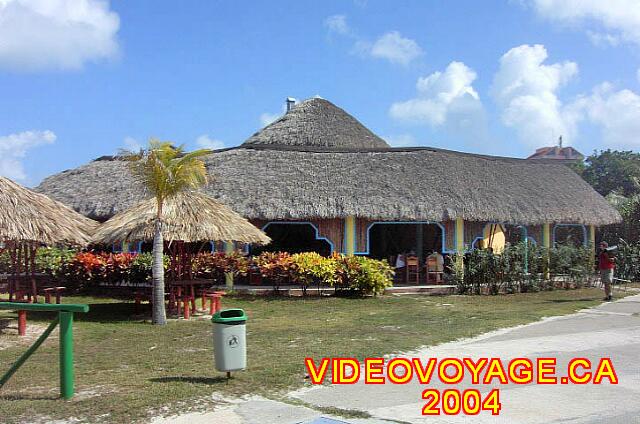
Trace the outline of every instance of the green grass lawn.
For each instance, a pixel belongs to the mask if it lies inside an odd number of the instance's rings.
[[[224,298],[223,307],[243,307],[248,313],[248,352],[249,368],[228,381],[213,368],[211,324],[209,320],[173,321],[163,327],[153,326],[146,320],[133,316],[133,304],[114,299],[75,297],[63,299],[68,303],[87,303],[91,305],[90,313],[77,315],[75,326],[76,388],[78,396],[70,401],[58,400],[58,361],[57,332],[53,335],[0,392],[0,422],[30,421],[37,416],[56,418],[79,417],[90,421],[127,422],[163,412],[204,408],[210,405],[212,393],[233,396],[253,393],[272,395],[305,385],[303,357],[346,356],[361,358],[396,352],[472,336],[488,331],[538,320],[543,317],[566,314],[600,303],[603,291],[594,289],[573,290],[498,296],[388,296],[364,299],[324,298]],[[27,346],[22,345],[0,350],[0,374],[4,372]],[[51,315],[30,313],[28,322],[45,326]],[[0,311],[0,323],[11,317],[10,325],[16,325],[14,312]],[[0,339],[11,337],[15,340],[16,336],[0,333]]]

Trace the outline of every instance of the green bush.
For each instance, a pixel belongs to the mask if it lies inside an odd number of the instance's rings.
[[[305,252],[292,255],[291,259],[293,260],[294,266],[292,274],[294,281],[302,286],[304,295],[309,285],[315,285],[319,288],[323,285],[327,286],[334,285],[336,277],[336,261],[332,258],[324,257],[315,252]]]
[[[362,295],[373,295],[382,294],[387,287],[391,287],[393,284],[394,269],[385,261],[372,259],[360,256],[351,256],[335,255],[331,257],[336,262],[336,275],[335,282],[337,292],[342,291],[347,291],[351,293]]]
[[[295,276],[296,266],[291,255],[286,252],[264,252],[254,258],[254,262],[259,268],[263,278],[272,283],[275,292],[278,292],[281,285],[295,281]]]
[[[44,247],[37,250],[36,259],[36,263],[37,271],[51,276],[56,278],[60,276],[60,272],[64,264],[72,260],[77,253],[75,250],[64,248],[48,247]]]
[[[282,284],[299,284],[305,294],[309,286],[326,287],[335,286],[337,293],[344,292],[360,295],[378,295],[393,284],[394,269],[386,262],[358,256],[347,256],[335,254],[327,258],[313,252],[307,252],[291,255],[285,252],[266,252],[252,259],[254,265],[258,267],[264,279],[272,284],[276,292]],[[48,275],[72,290],[79,290],[102,284],[113,284],[130,283],[135,285],[149,283],[151,279],[152,269],[152,254],[78,252],[69,249],[49,248],[40,248],[37,253],[36,263],[38,272]],[[246,275],[252,263],[250,259],[237,252],[231,253],[199,253],[192,262],[195,277],[222,281],[226,272],[236,275]],[[7,251],[0,254],[0,269],[10,273],[10,259]],[[165,269],[169,268],[169,258],[165,255]]]
[[[528,243],[521,243],[513,245],[508,245],[499,255],[487,250],[473,250],[465,255],[464,262],[464,277],[456,280],[459,294],[478,294],[485,293],[490,294],[538,291],[552,289],[555,277],[562,276],[563,281],[568,281],[579,287],[583,285],[593,273],[594,267],[594,259],[590,248],[583,247],[561,246],[552,249],[548,249]]]

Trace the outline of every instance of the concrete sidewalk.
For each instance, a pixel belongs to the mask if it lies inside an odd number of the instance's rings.
[[[425,387],[414,383],[408,384],[317,386],[300,390],[289,395],[293,399],[304,402],[309,408],[258,398],[241,401],[212,412],[158,420],[155,424],[164,422],[279,423],[310,423],[322,416],[350,423],[387,423],[392,422],[427,423],[605,423],[640,423],[640,294],[567,316],[548,319],[536,323],[486,334],[472,339],[449,343],[409,353],[403,356],[427,358],[432,357],[500,357],[507,360],[517,357],[554,357],[558,358],[557,375],[563,375],[567,361],[574,357],[587,357],[596,362],[602,357],[611,358],[619,379],[619,385],[602,384],[598,385],[504,385],[499,387],[502,409],[499,416],[492,416],[488,411],[476,416],[422,416],[421,394]],[[313,408],[329,408],[368,412],[372,419],[346,419],[322,414]],[[469,382],[464,382],[454,388],[463,389],[472,387]],[[428,386],[442,389],[447,388],[439,382]],[[488,391],[491,387],[475,386],[483,392]]]

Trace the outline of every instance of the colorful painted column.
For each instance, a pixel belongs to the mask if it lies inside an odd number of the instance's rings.
[[[356,220],[354,216],[348,216],[345,218],[344,229],[345,234],[344,237],[344,246],[343,250],[346,255],[351,256],[355,255],[356,247]]]
[[[456,273],[460,279],[464,279],[464,222],[462,218],[456,218],[455,223],[455,249],[456,253],[455,270]]]
[[[547,254],[546,265],[544,275],[545,280],[550,278],[549,270],[549,258],[548,254],[552,244],[551,237],[551,224],[545,222],[542,227],[542,244],[545,249]]]
[[[525,274],[528,274],[528,259],[529,247],[528,232],[527,227],[523,225],[524,226],[520,226],[521,234],[521,238],[523,242],[524,246],[523,259],[523,269]]]
[[[595,225],[589,225],[588,242],[588,244],[594,256],[595,256],[596,250],[596,244],[595,235],[596,229]]]
[[[591,258],[591,263],[590,265],[592,270],[595,269],[596,255],[597,251],[596,250],[596,226],[594,225],[589,225],[588,242],[590,248],[592,253]]]
[[[544,223],[542,227],[542,246],[548,249],[551,248],[551,224],[547,223]]]
[[[225,283],[227,288],[229,289],[233,289],[234,283],[233,273],[225,273]],[[235,250],[234,242],[232,241],[225,241],[224,244],[224,249],[226,254],[232,254]]]

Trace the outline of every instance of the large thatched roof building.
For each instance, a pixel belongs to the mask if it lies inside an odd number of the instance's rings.
[[[485,236],[487,223],[500,223],[498,229],[507,233],[509,228],[533,241],[548,244],[552,243],[556,230],[575,225],[584,235],[584,243],[594,233],[587,228],[618,222],[621,217],[603,198],[566,165],[551,162],[477,155],[424,147],[392,148],[345,111],[324,99],[314,98],[302,102],[239,146],[215,152],[205,159],[212,178],[205,191],[267,231],[276,244],[286,247],[303,239],[302,229],[309,230],[312,239],[324,242],[329,250],[382,256],[414,246],[418,249],[437,249],[446,252],[468,248]],[[127,163],[115,157],[103,157],[83,166],[46,178],[37,189],[94,219],[104,220],[145,198],[145,194],[131,177]]]

